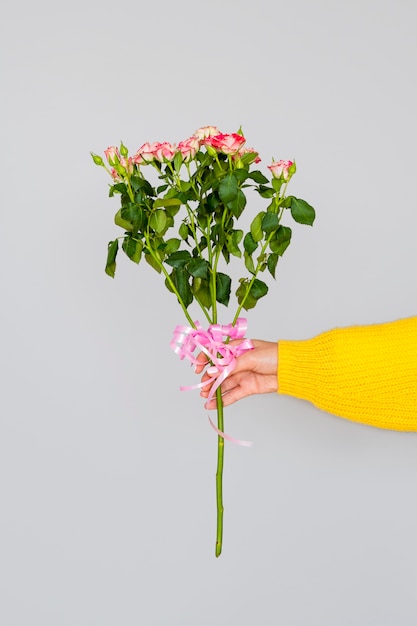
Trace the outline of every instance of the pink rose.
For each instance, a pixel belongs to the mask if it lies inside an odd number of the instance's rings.
[[[116,182],[123,180],[121,178],[121,177],[117,171],[113,168],[111,170],[111,175]]]
[[[120,159],[120,164],[126,171],[130,176],[133,172],[133,158],[131,157],[128,158],[122,157]]]
[[[194,134],[195,137],[200,141],[201,141],[211,136],[220,134],[220,132],[218,128],[214,126],[206,126],[198,129]]]
[[[256,151],[252,148],[242,148],[237,154],[237,156],[241,158],[243,156],[248,154],[253,155],[254,155],[252,162],[257,163],[259,163],[261,160],[257,151]]]
[[[139,150],[133,155],[132,159],[133,163],[134,163],[137,165],[147,164]]]
[[[176,146],[168,142],[164,142],[162,143],[158,143],[154,151],[154,155],[157,160],[161,161],[171,161],[174,157],[177,150]]]
[[[246,140],[243,136],[235,133],[228,134],[224,134],[220,133],[220,134],[208,137],[203,143],[212,147],[219,152],[230,155],[235,154],[241,149]]]
[[[159,144],[155,142],[151,144],[147,142],[140,147],[136,153],[133,158],[134,162],[139,165],[143,163],[149,163],[153,161],[155,157],[155,152]]]
[[[108,162],[111,166],[115,165],[119,163],[121,158],[120,153],[117,147],[111,146],[104,150],[104,153]]]
[[[195,136],[193,136],[181,142],[178,145],[178,149],[181,153],[183,157],[184,161],[188,161],[194,157],[199,148],[200,144],[199,139]]]
[[[281,179],[287,181],[291,177],[295,170],[295,164],[291,161],[287,161],[281,160],[279,161],[274,161],[271,165],[267,166],[270,170],[275,178]],[[288,171],[292,168],[291,172]]]

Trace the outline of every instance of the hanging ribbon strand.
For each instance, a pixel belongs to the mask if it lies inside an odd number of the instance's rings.
[[[215,395],[216,391],[236,367],[238,356],[254,348],[250,340],[244,338],[247,330],[247,320],[243,318],[237,318],[235,325],[230,324],[226,325],[214,324],[210,325],[206,331],[199,322],[195,320],[195,328],[182,325],[177,325],[170,343],[171,347],[181,360],[186,359],[195,365],[202,363],[193,355],[196,350],[205,354],[210,364],[206,371],[209,377],[206,381],[190,386],[181,386],[179,390],[184,391],[195,389],[200,389],[206,386],[211,385],[207,401],[209,402]],[[239,445],[250,446],[251,442],[235,439],[217,429],[210,419],[211,425],[220,436]],[[240,344],[230,345],[229,340],[241,339]]]

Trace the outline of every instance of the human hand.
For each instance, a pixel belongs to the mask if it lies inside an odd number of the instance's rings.
[[[247,351],[238,357],[236,367],[224,381],[221,386],[223,405],[227,406],[245,397],[255,394],[277,392],[278,347],[276,342],[270,342],[259,340],[251,340],[255,348]],[[200,353],[197,358],[199,362],[195,370],[197,374],[201,373],[207,365],[207,358],[204,353]],[[200,396],[207,398],[210,392],[211,384],[201,389]],[[216,399],[215,397],[205,404],[206,409],[216,409]],[[205,373],[202,378],[202,383],[210,378]],[[238,345],[241,340],[235,340],[229,343]]]

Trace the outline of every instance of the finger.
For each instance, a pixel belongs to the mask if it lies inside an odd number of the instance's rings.
[[[226,393],[222,394],[222,402],[224,407],[230,406],[232,404],[250,395],[246,390],[246,389],[238,385]],[[205,403],[204,407],[209,410],[214,410],[217,406],[217,402],[215,397],[209,401]]]
[[[235,373],[234,370],[232,374],[231,374],[222,382],[221,387],[222,394],[227,393],[232,389],[238,385],[248,372],[241,372]],[[208,384],[205,387],[201,388],[200,393],[201,397],[207,397],[209,396],[212,385]],[[202,378],[202,383],[210,379],[210,378],[206,373]]]
[[[207,356],[204,352],[200,352],[195,359],[199,362],[198,363],[195,367],[195,371],[197,374],[201,373],[204,369],[210,362],[207,357]]]
[[[221,388],[222,394],[228,392],[240,383],[240,381],[244,373],[236,373],[238,374],[233,373],[227,377],[221,384]],[[209,395],[212,385],[209,384],[202,388],[200,393],[203,397],[207,397]],[[210,378],[206,375],[202,378],[202,382],[206,382],[204,381]]]

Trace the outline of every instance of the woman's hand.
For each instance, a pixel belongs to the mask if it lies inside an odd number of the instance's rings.
[[[245,397],[255,394],[277,392],[278,388],[277,378],[278,360],[278,346],[276,342],[270,342],[259,340],[253,340],[254,349],[247,351],[237,358],[237,364],[234,370],[224,381],[221,386],[223,405],[227,406]],[[200,353],[197,358],[200,363],[196,367],[196,374],[201,373],[207,365],[207,358],[204,353]],[[214,398],[205,404],[206,409],[216,409],[216,399]],[[207,385],[200,392],[201,397],[208,397],[211,385]],[[210,377],[205,373],[202,378],[202,383]],[[231,344],[239,344],[241,340],[234,340]]]

